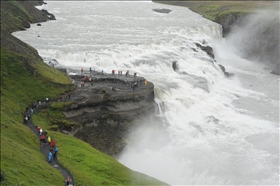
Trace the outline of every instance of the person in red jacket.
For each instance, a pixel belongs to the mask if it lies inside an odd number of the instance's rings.
[[[55,142],[52,138],[51,143],[51,147],[54,147],[55,146]]]
[[[39,134],[40,132],[41,127],[39,126],[37,128]]]
[[[71,181],[72,181],[70,177],[68,176],[65,180],[67,186],[69,186]]]
[[[41,143],[41,147],[43,147],[43,145],[45,142],[45,135],[43,133],[41,136],[41,141],[40,139]]]

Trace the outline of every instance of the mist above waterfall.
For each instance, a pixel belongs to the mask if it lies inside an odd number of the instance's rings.
[[[230,44],[235,47],[238,52],[245,58],[260,62],[267,65],[271,69],[275,68],[277,64],[279,65],[279,20],[279,4],[278,2],[274,4],[275,6],[262,10],[260,10],[243,18],[242,22],[239,26],[235,28],[227,38]]]

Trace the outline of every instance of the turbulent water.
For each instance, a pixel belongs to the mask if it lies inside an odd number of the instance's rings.
[[[236,54],[230,43],[221,39],[221,26],[207,20],[185,8],[156,4],[149,2],[60,2],[50,1],[42,7],[55,15],[57,20],[44,23],[40,26],[32,25],[30,29],[14,33],[15,36],[35,47],[42,57],[56,59],[61,66],[78,69],[82,67],[86,69],[92,68],[109,73],[112,69],[134,72],[154,83],[155,87],[156,101],[159,106],[159,121],[144,120],[141,126],[131,133],[127,147],[120,156],[118,160],[125,165],[134,170],[147,174],[172,185],[227,185],[279,185],[279,77],[269,73],[262,64],[240,58]],[[212,46],[215,51],[216,63],[205,53],[194,44],[196,43]],[[236,75],[230,78],[225,78],[217,63],[222,64],[226,70]],[[168,14],[163,14],[152,11],[156,8],[166,8],[173,11]],[[172,64],[175,60],[178,64],[180,74],[172,69]],[[152,124],[159,123],[164,127]]]

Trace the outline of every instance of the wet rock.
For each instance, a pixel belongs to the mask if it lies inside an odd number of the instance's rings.
[[[221,24],[223,29],[223,34],[224,38],[229,32],[230,34],[230,32],[234,26],[234,25],[236,22],[237,18],[232,14],[228,14],[222,22]]]
[[[232,73],[227,72],[224,66],[220,64],[218,64],[218,65],[222,71],[225,75],[226,77],[230,77],[235,75]]]
[[[47,11],[48,10],[42,9],[41,11],[48,16],[49,20],[56,20],[55,16]]]
[[[158,13],[163,13],[168,14],[173,10],[162,8],[163,9],[159,8],[157,9],[151,9],[154,11]]]
[[[172,64],[172,68],[176,73],[179,69],[178,66],[177,61],[173,61]]]
[[[37,26],[41,26],[40,22],[39,24],[38,22]]]
[[[209,46],[204,46],[198,43],[195,43],[197,47],[198,47],[205,52],[213,59],[215,59],[214,52],[213,53],[213,48]]]

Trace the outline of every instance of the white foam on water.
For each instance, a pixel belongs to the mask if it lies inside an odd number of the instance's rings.
[[[260,114],[256,116],[257,111],[254,107],[246,106],[251,100],[265,100],[269,103],[265,108],[271,112],[279,111],[279,99],[258,88],[260,81],[255,81],[252,77],[249,83],[244,75],[264,77],[264,81],[274,82],[271,87],[275,86],[276,80],[260,67],[252,62],[242,59],[231,50],[229,43],[221,43],[221,26],[207,20],[185,8],[144,2],[49,2],[48,11],[54,14],[57,20],[44,23],[43,27],[37,27],[33,25],[27,31],[12,33],[17,37],[35,47],[41,56],[56,59],[61,66],[79,69],[83,66],[84,70],[91,68],[99,71],[104,70],[109,73],[113,69],[134,72],[154,83],[156,99],[160,112],[157,117],[162,118],[161,127],[153,124],[160,121],[143,120],[140,126],[131,133],[128,144],[118,160],[125,165],[134,170],[147,174],[172,185],[223,185],[228,184],[235,185],[258,184],[262,185],[277,184],[279,180],[279,137],[278,124],[272,112],[269,118]],[[216,63],[207,54],[197,47],[195,43],[211,46],[215,49]],[[227,71],[237,74],[230,79],[226,78],[217,63],[224,65]],[[170,14],[159,14],[151,10],[155,8],[165,8],[173,10]],[[176,60],[180,74],[172,69],[172,64]]]

